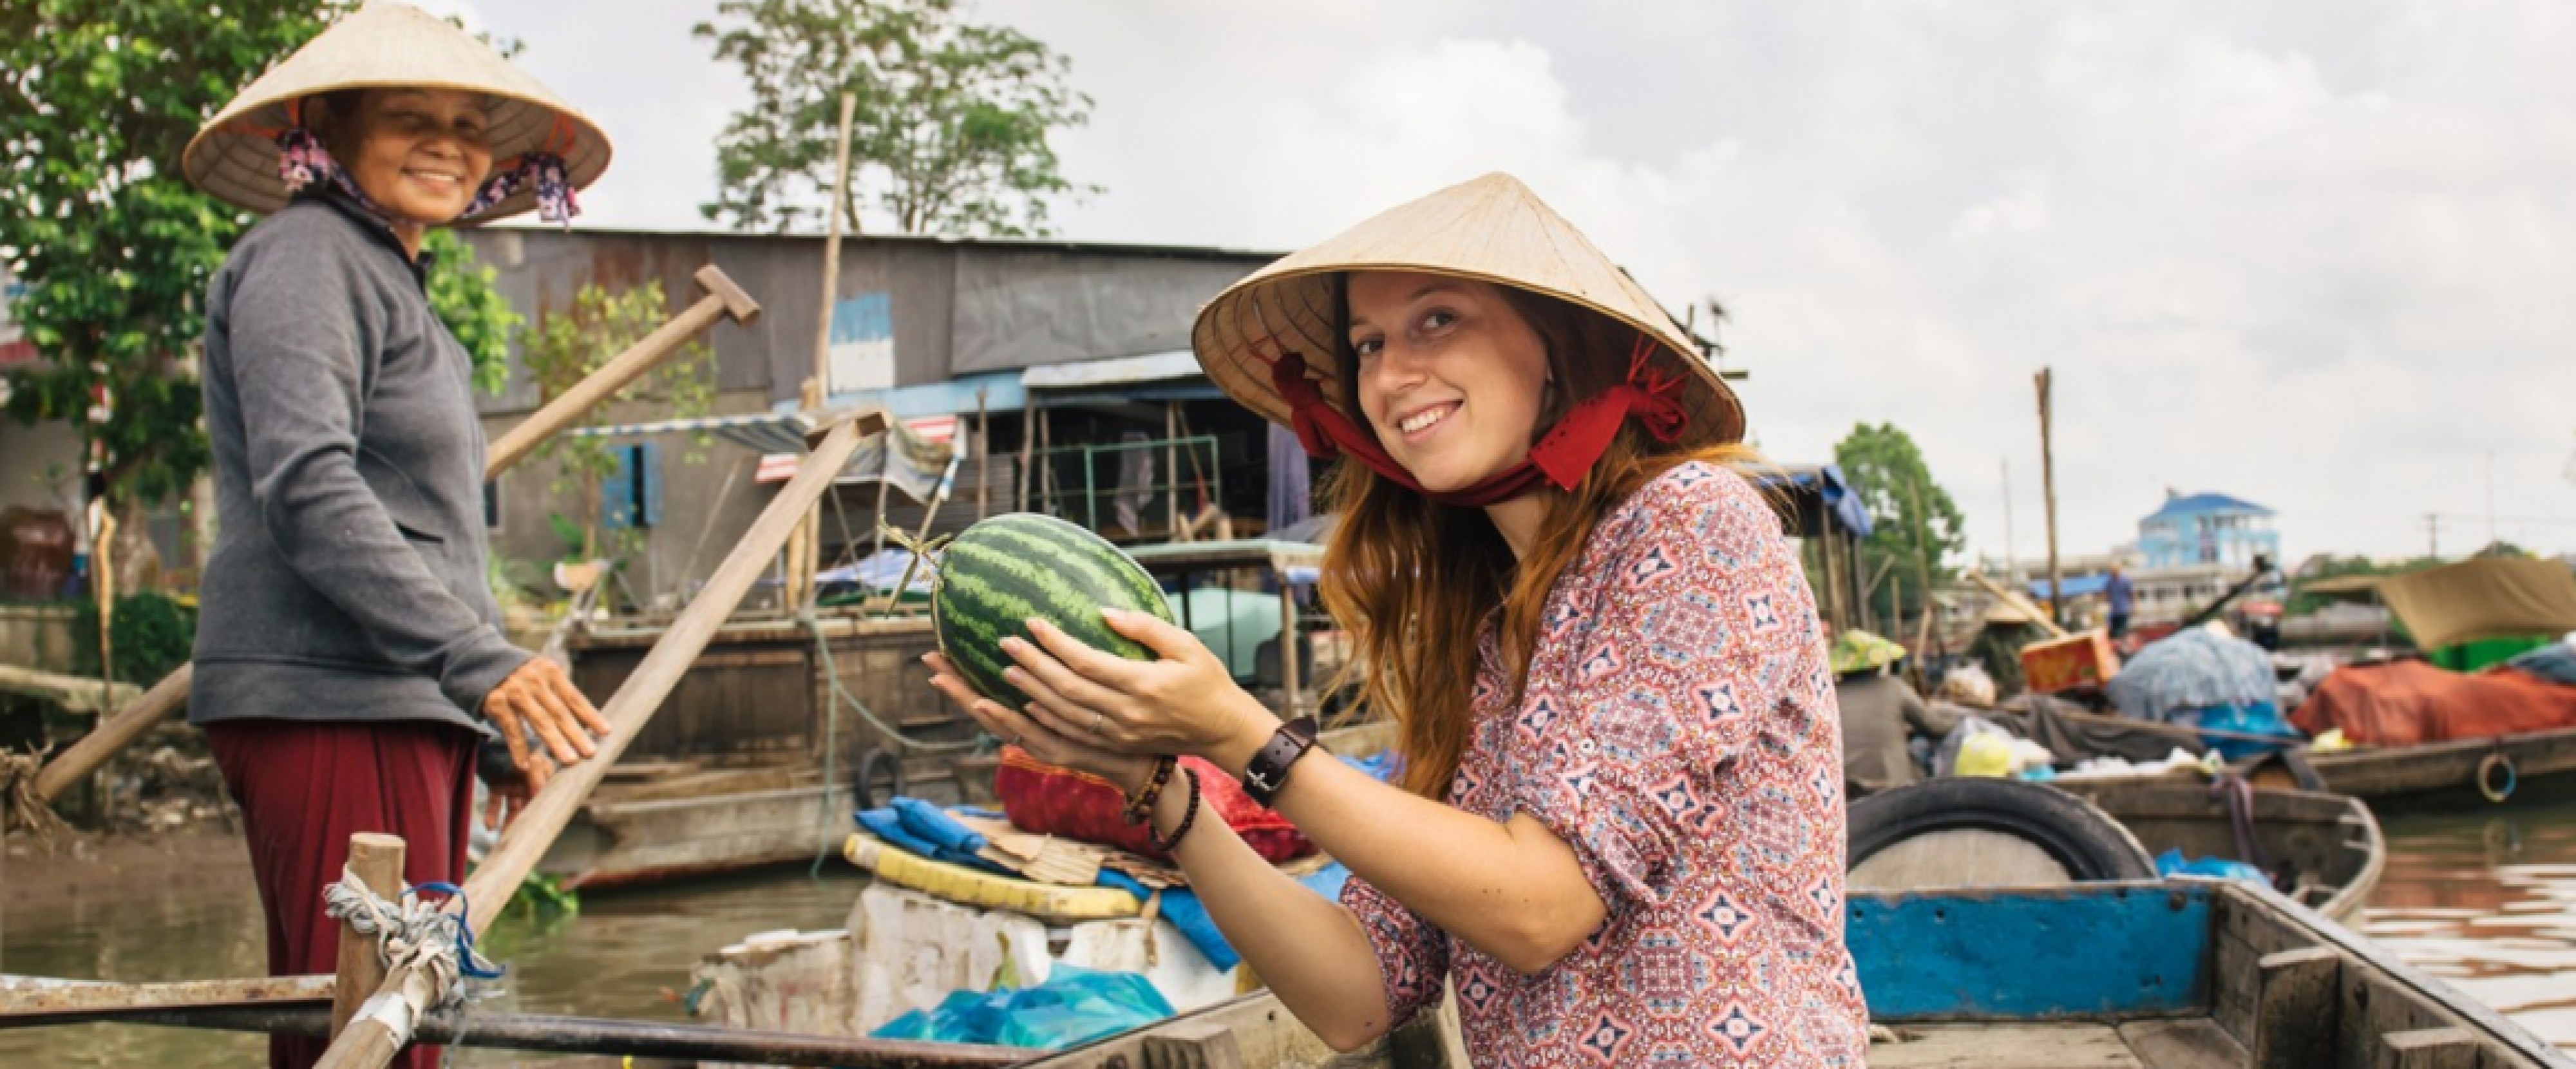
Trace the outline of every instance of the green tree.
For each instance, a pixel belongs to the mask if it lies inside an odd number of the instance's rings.
[[[1875,520],[1875,528],[1863,545],[1859,561],[1861,582],[1870,586],[1871,607],[1882,621],[1921,613],[1928,603],[1926,577],[1934,587],[1955,576],[1948,561],[1965,550],[1964,518],[1951,496],[1932,476],[1915,441],[1894,424],[1859,424],[1834,448],[1835,462]],[[1890,575],[1901,577],[1896,584],[1885,580]]]
[[[1049,234],[1048,198],[1098,192],[1064,179],[1048,135],[1087,122],[1092,101],[1069,87],[1070,62],[1041,42],[1009,28],[964,22],[955,0],[723,0],[716,21],[697,25],[695,35],[714,44],[715,58],[739,64],[753,92],[752,105],[735,116],[718,139],[719,195],[701,208],[707,217],[747,230],[787,231],[827,213],[836,160],[840,93],[855,96],[849,226],[856,230],[863,199],[890,215],[902,233],[962,236],[1043,236]]]
[[[0,223],[0,254],[27,289],[13,310],[41,362],[11,375],[6,409],[22,423],[66,420],[89,448],[104,447],[106,494],[116,507],[157,502],[182,493],[210,460],[191,355],[204,325],[200,295],[251,216],[188,186],[179,169],[180,153],[197,128],[250,79],[358,5],[352,0],[238,0],[218,6],[198,0],[28,0],[0,7]],[[477,381],[497,388],[514,316],[451,235],[431,245],[447,253],[433,285],[434,303],[478,358]],[[112,403],[105,423],[91,420],[94,394],[103,389]]]
[[[547,314],[522,334],[521,359],[540,390],[541,403],[553,400],[665,322],[671,314],[658,281],[612,294],[592,284],[582,287],[568,312]],[[559,531],[579,530],[574,548],[584,561],[602,555],[602,483],[618,467],[618,459],[604,440],[592,437],[557,433],[540,446],[537,455],[559,463],[554,490],[559,499],[569,497],[580,511],[578,522],[554,517]],[[660,368],[617,393],[613,402],[652,401],[672,419],[704,416],[711,408],[717,390],[710,350],[693,341]],[[607,418],[604,405],[592,415],[594,424]]]

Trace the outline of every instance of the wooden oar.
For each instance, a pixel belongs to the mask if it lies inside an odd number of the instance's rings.
[[[888,420],[882,411],[872,410],[817,431],[820,440],[695,597],[600,710],[611,729],[594,756],[557,773],[517,817],[466,883],[467,924],[477,936],[485,932],[620,754],[638,734],[803,519],[806,510],[834,482],[863,438],[884,431]],[[412,1038],[408,1031],[372,1013],[350,1022],[318,1064],[321,1069],[381,1069]],[[405,967],[393,970],[368,1001],[397,997],[418,1007],[428,1001],[429,979],[417,969]]]
[[[708,292],[685,311],[614,358],[502,436],[488,451],[485,477],[488,481],[516,464],[545,439],[581,420],[597,405],[661,363],[691,337],[727,317],[746,326],[758,318],[761,307],[716,266],[709,263],[698,271],[694,279]],[[155,725],[186,704],[194,666],[183,665],[112,716],[103,716],[95,729],[59,754],[40,771],[33,786],[37,798],[49,802],[96,770]]]

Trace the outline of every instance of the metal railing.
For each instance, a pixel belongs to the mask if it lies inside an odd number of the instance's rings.
[[[1223,501],[1218,439],[1210,434],[1109,443],[1050,447],[1032,451],[1029,494],[1033,510],[1067,519],[1105,536],[1104,517],[1137,536],[1152,530],[1156,519],[1167,536],[1203,508]],[[1152,473],[1130,486],[1123,481],[1130,458],[1140,453],[1152,460]]]

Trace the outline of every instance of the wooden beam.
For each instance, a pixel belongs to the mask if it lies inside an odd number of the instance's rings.
[[[2383,1033],[2372,1061],[2373,1069],[2478,1069],[2480,1049],[2468,1032],[2454,1026]]]
[[[73,1019],[96,1019],[96,1014],[159,1009],[183,1009],[209,1007],[327,1005],[333,998],[333,979],[328,976],[300,976],[136,984],[18,976],[0,978],[0,1030],[63,1023]]]
[[[118,682],[102,702],[100,681],[10,665],[0,665],[0,691],[15,693],[50,701],[70,711],[107,713],[131,703],[143,692],[138,685]]]
[[[363,998],[383,982],[385,970],[375,937],[359,933],[351,921],[344,919],[340,925],[330,1035],[339,1036],[354,1016]],[[407,848],[404,839],[386,834],[362,832],[351,835],[347,867],[372,892],[391,901],[401,895]]]
[[[2255,981],[2255,1010],[2250,1043],[2254,1069],[2300,1069],[2334,1064],[2338,1022],[2341,956],[2327,948],[2311,947],[2270,953],[2258,959]]]

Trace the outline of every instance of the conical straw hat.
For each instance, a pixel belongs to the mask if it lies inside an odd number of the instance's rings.
[[[572,186],[586,188],[606,169],[612,150],[600,127],[482,43],[452,25],[410,5],[389,0],[374,0],[333,26],[254,81],[194,137],[183,154],[183,173],[202,190],[262,215],[284,207],[290,196],[279,176],[278,134],[290,127],[289,105],[298,100],[336,90],[365,87],[448,88],[486,94],[492,98],[489,127],[495,174],[526,153],[546,150],[562,157]],[[485,222],[535,207],[533,182],[500,203],[458,223]]]
[[[1739,442],[1745,433],[1742,405],[1681,329],[1631,278],[1520,181],[1496,172],[1394,208],[1316,246],[1289,255],[1240,280],[1201,308],[1192,343],[1205,373],[1234,399],[1273,422],[1290,423],[1290,407],[1272,385],[1270,360],[1281,351],[1303,353],[1311,376],[1329,382],[1338,377],[1335,291],[1340,275],[1361,270],[1417,271],[1511,286],[1558,298],[1625,323],[1661,343],[1657,358],[1686,371],[1682,401],[1689,420],[1683,439],[1693,445]],[[1328,384],[1324,395],[1348,414],[1346,391]],[[1597,359],[1626,361],[1628,352],[1594,354]]]

